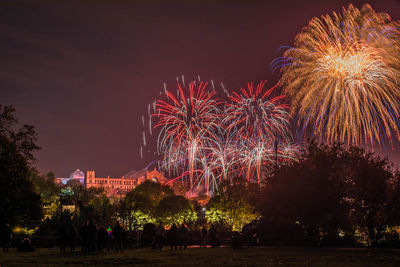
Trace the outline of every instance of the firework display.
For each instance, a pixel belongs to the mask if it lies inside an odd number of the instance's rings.
[[[297,35],[294,46],[285,51],[283,57],[274,61],[272,66],[281,68],[281,77],[279,84],[283,87],[284,91],[291,99],[291,111],[302,131],[311,130],[314,135],[329,142],[339,141],[349,144],[365,144],[369,146],[379,145],[386,142],[392,143],[399,139],[400,93],[398,82],[400,78],[399,66],[400,38],[399,23],[392,21],[388,14],[375,12],[369,5],[364,5],[361,10],[349,5],[347,9],[343,8],[342,12],[315,18]]]
[[[239,93],[235,92],[229,94],[224,98],[218,98],[214,86],[211,91],[207,89],[208,83],[191,81],[188,88],[185,88],[184,83],[178,83],[178,89],[176,95],[165,89],[165,100],[158,100],[155,105],[155,112],[151,115],[157,119],[154,128],[161,128],[158,137],[158,151],[161,156],[160,167],[176,179],[181,179],[189,183],[189,192],[197,188],[201,188],[206,192],[214,191],[220,182],[238,176],[246,176],[248,181],[262,183],[261,174],[262,169],[275,168],[277,160],[282,164],[289,159],[288,153],[284,154],[280,148],[283,143],[287,144],[290,138],[288,131],[289,115],[287,111],[289,105],[281,103],[285,97],[279,94],[273,97],[275,87],[264,90],[265,81],[259,83],[255,89],[253,83],[249,83],[247,89],[241,89]],[[273,149],[279,142],[279,148]]]
[[[189,92],[185,92],[182,84],[178,83],[178,90],[176,95],[166,90],[165,91],[168,101],[158,100],[155,106],[158,112],[152,115],[157,117],[158,121],[154,128],[162,127],[159,135],[158,144],[158,152],[162,154],[168,170],[174,169],[178,171],[188,166],[190,185],[191,188],[193,186],[193,182],[196,160],[197,158],[201,158],[204,153],[204,149],[207,145],[207,141],[214,136],[219,130],[221,126],[219,122],[220,112],[218,108],[218,101],[215,97],[216,93],[211,91],[206,90],[208,83],[200,82],[198,86],[194,80],[189,85]],[[183,159],[187,158],[187,162]]]
[[[273,140],[277,138],[283,139],[287,139],[289,114],[287,113],[288,105],[279,103],[286,97],[284,95],[280,95],[270,98],[276,86],[264,91],[265,81],[261,81],[255,89],[252,82],[248,84],[247,90],[242,88],[239,93],[235,92],[231,95],[229,97],[228,107],[226,111],[225,124],[229,127],[226,129],[237,131],[236,135],[240,138],[253,141],[257,140],[263,143]]]
[[[274,154],[273,147],[278,140],[285,141],[289,139],[288,133],[289,115],[287,111],[289,105],[281,103],[285,96],[280,94],[273,97],[272,96],[276,86],[264,91],[265,81],[261,81],[255,89],[253,83],[249,83],[246,89],[240,89],[240,92],[233,92],[229,97],[229,101],[227,104],[226,115],[224,119],[224,123],[227,127],[228,132],[232,131],[237,140],[239,141],[240,147],[239,160],[243,162],[246,170],[246,177],[249,182],[252,170],[256,170],[257,182],[261,183],[261,167],[265,166],[264,162],[269,163],[270,155]]]
[[[314,18],[296,37],[294,46],[287,49],[282,57],[273,61],[272,66],[280,70],[280,79],[276,85],[266,90],[265,80],[256,85],[251,82],[237,91],[226,90],[222,84],[221,96],[211,80],[212,89],[208,89],[208,82],[192,81],[187,88],[182,76],[182,82],[178,82],[176,94],[171,93],[164,84],[165,99],[159,99],[153,103],[153,111],[148,107],[150,117],[149,130],[151,136],[153,128],[159,128],[158,139],[158,152],[162,158],[159,163],[160,168],[167,172],[173,181],[180,179],[189,183],[188,191],[199,190],[208,193],[214,191],[220,182],[240,176],[251,182],[263,184],[272,171],[284,164],[289,164],[299,157],[300,146],[292,142],[291,132],[300,133],[300,138],[308,136],[329,142],[341,142],[353,145],[365,145],[371,147],[400,140],[400,90],[398,84],[400,80],[400,23],[391,20],[388,14],[375,12],[369,5],[364,5],[361,10],[350,5],[341,12]],[[289,131],[291,118],[295,120],[295,131]],[[144,147],[146,144],[146,136],[143,132]],[[152,128],[152,117],[156,124]]]

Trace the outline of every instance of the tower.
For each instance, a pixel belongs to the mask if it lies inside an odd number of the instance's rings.
[[[89,181],[95,179],[95,171],[93,170],[90,171],[86,171],[85,187],[87,188],[87,184],[89,183],[93,183],[93,181]]]

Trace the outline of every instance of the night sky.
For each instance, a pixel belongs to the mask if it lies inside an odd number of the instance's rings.
[[[144,160],[140,158],[139,149],[143,142],[142,133],[142,115],[147,115],[147,108],[159,95],[165,81],[169,89],[175,89],[177,76],[184,75],[186,81],[193,79],[213,80],[217,83],[222,82],[229,91],[246,86],[247,81],[269,80],[268,86],[273,86],[279,75],[271,71],[270,62],[281,54],[278,47],[292,44],[295,36],[313,17],[337,11],[351,2],[333,0],[313,1],[114,1],[38,1],[1,1],[0,6],[0,104],[13,104],[20,122],[35,125],[42,150],[37,153],[37,168],[44,173],[52,170],[58,176],[66,177],[77,168],[85,170],[94,169],[98,176],[120,176],[131,170],[144,168],[155,157],[150,153],[144,153]],[[376,11],[387,12],[395,19],[400,19],[400,1],[394,0],[352,1],[359,8],[365,3],[370,3]],[[397,163],[400,159],[399,143],[393,149],[387,149],[391,159]],[[147,138],[148,148],[154,151],[156,139]]]

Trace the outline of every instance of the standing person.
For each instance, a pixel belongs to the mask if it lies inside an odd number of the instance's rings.
[[[205,248],[207,244],[207,238],[208,232],[205,226],[204,225],[201,231],[201,242],[200,247],[204,246]]]
[[[91,252],[95,252],[96,250],[96,243],[97,231],[97,227],[94,222],[93,220],[90,220],[88,227],[88,241],[89,251]]]
[[[164,237],[165,233],[165,229],[162,224],[162,221],[159,221],[159,225],[156,227],[155,232],[155,249],[157,249],[162,250],[163,246]]]
[[[102,251],[107,247],[108,235],[106,228],[103,226],[102,226],[98,229],[97,234],[97,247],[100,252],[104,252]]]
[[[133,237],[132,245],[135,247],[133,248],[138,248],[139,244],[138,235],[138,231],[136,228],[132,230],[132,239]]]
[[[69,228],[69,236],[70,248],[70,252],[75,252],[76,240],[77,242],[78,237],[78,233],[77,229],[73,223],[71,222],[70,221]]]
[[[7,223],[4,224],[0,226],[1,227],[0,232],[0,236],[2,243],[3,248],[3,252],[8,252],[9,247],[11,242],[12,236],[12,231],[9,224]]]
[[[174,248],[176,250],[177,250],[179,230],[175,223],[174,222],[170,229],[168,233],[171,250]]]
[[[180,238],[180,249],[184,248],[185,249],[187,248],[188,232],[188,231],[185,225],[184,224],[183,222],[180,228],[180,234],[179,232]]]
[[[66,248],[66,244],[68,240],[67,226],[66,219],[64,216],[59,224],[59,227],[58,232],[59,236],[60,252],[65,252]]]
[[[120,251],[122,254],[123,250],[122,244],[123,232],[123,228],[120,226],[119,221],[117,221],[113,229],[114,242],[115,250],[116,252]]]
[[[107,233],[107,237],[106,246],[107,252],[109,252],[113,250],[113,237],[112,228],[110,224],[108,225],[107,226],[107,230],[106,228]]]
[[[88,241],[88,234],[89,222],[87,219],[84,224],[80,230],[81,244],[82,253],[83,252],[87,252],[89,248]]]
[[[217,238],[217,230],[214,224],[212,224],[211,229],[210,227],[209,233],[211,245],[212,247],[216,247],[219,246]]]

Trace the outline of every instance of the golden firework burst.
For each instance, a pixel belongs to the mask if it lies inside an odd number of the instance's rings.
[[[354,144],[364,144],[372,146],[376,143],[380,144],[388,142],[392,144],[395,139],[399,140],[400,94],[400,24],[392,20],[388,14],[375,12],[369,5],[364,5],[360,10],[349,4],[347,9],[343,8],[342,12],[315,18],[296,36],[294,47],[287,49],[282,57],[274,62],[281,67],[281,77],[279,83],[292,101],[291,112],[297,120],[298,125],[304,130],[311,128],[315,136],[330,142],[337,141]]]

